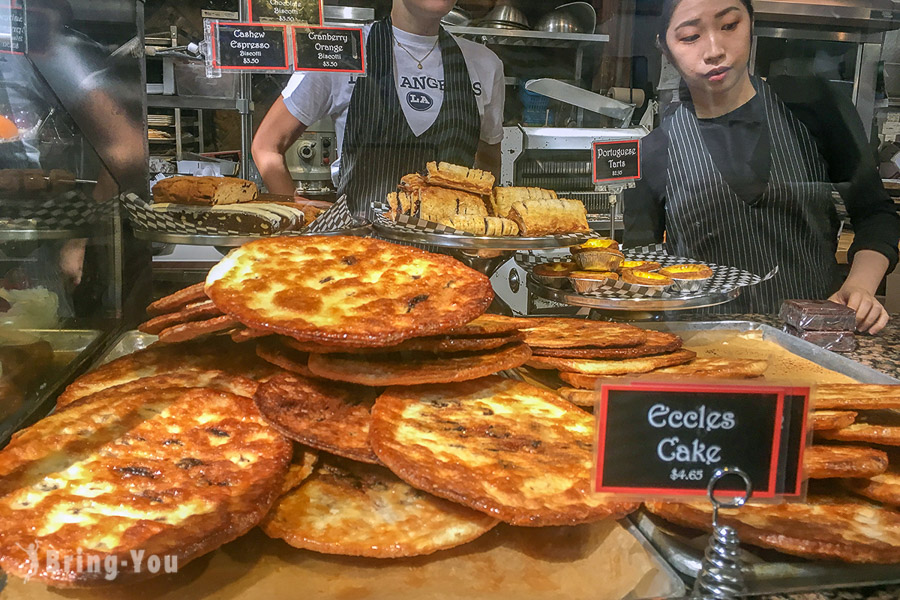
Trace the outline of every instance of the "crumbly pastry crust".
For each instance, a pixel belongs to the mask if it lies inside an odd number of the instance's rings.
[[[488,277],[449,257],[373,239],[349,237],[306,236],[269,238],[251,242],[233,251],[211,270],[207,279],[206,291],[219,308],[248,327],[273,331],[303,341],[320,341],[367,347],[381,347],[394,345],[408,338],[439,334],[470,321],[484,312],[494,297]]]
[[[270,424],[287,437],[310,447],[348,458],[374,464],[379,462],[368,441],[372,405],[380,390],[314,379],[292,374],[285,373],[276,376],[261,385],[255,396],[255,401],[262,415]]]
[[[263,421],[251,399],[206,388],[136,390],[98,399],[86,397],[16,434],[0,455],[0,565],[6,572],[59,587],[82,587],[111,584],[102,573],[74,567],[53,569],[46,555],[49,548],[71,558],[80,553],[116,560],[118,564],[131,564],[131,552],[142,550],[148,555],[177,557],[179,567],[250,530],[263,518],[279,494],[291,455],[291,444]],[[120,567],[116,584],[152,576],[147,569],[140,572]],[[36,565],[22,548],[36,547]]]
[[[280,499],[260,527],[270,537],[284,539],[290,545],[323,553],[378,558],[394,558],[425,555],[464,544],[492,529],[499,522],[492,517],[433,496],[408,485],[384,468],[324,456],[312,476],[301,485]]]
[[[516,368],[526,363],[531,356],[531,349],[523,343],[514,343],[494,350],[466,353],[457,353],[442,355],[425,355],[413,357],[393,354],[371,355],[310,354],[309,368],[316,375],[323,378],[369,386],[414,385],[434,383],[450,383],[480,378],[503,370]]]
[[[592,416],[551,392],[525,383],[493,376],[457,384],[390,388],[375,401],[370,439],[377,456],[398,476],[415,487],[480,511],[514,525],[533,526],[570,525],[624,516],[636,508],[638,504],[602,499],[591,492],[591,476],[594,423]]]

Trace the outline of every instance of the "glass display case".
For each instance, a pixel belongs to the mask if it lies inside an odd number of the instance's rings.
[[[146,300],[143,290],[149,287],[149,252],[131,236],[127,225],[119,216],[119,197],[126,192],[147,197],[147,147],[142,60],[143,3],[87,0],[16,0],[0,9],[0,368],[0,445],[21,425],[45,412],[44,401],[77,372],[94,347]]]

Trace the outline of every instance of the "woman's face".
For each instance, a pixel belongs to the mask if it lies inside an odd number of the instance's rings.
[[[747,75],[751,40],[751,20],[746,8],[739,0],[681,0],[675,8],[666,33],[666,42],[671,58],[693,94],[704,93],[715,95],[730,90],[742,82]]]
[[[435,19],[439,20],[448,14],[455,4],[457,0],[394,0],[394,6],[401,5],[403,9],[416,18],[425,19]]]

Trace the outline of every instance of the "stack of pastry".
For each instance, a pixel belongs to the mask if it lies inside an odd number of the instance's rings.
[[[537,371],[536,376],[546,384],[556,388],[561,396],[580,406],[594,406],[594,389],[601,383],[631,375],[648,374],[687,378],[698,377],[742,378],[762,376],[768,365],[762,360],[713,358],[698,358],[695,352],[682,348],[682,339],[675,334],[646,330],[626,324],[567,318],[536,318],[528,320],[521,330],[525,335],[525,341],[532,349],[533,356],[526,364]]]
[[[309,224],[322,209],[312,204],[294,202],[292,197],[267,194],[260,197],[256,184],[250,181],[231,177],[211,177],[177,176],[158,181],[152,188],[153,198],[152,210],[165,215],[187,225],[223,231],[233,231],[249,235],[268,235],[281,232],[299,230]]]
[[[558,198],[555,192],[538,188],[518,187],[494,187],[494,176],[487,172],[445,163],[428,162],[426,176],[415,173],[402,178],[397,192],[388,194],[389,218],[395,221],[402,215],[409,215],[471,233],[484,236],[538,236],[589,231],[584,205],[579,201]]]

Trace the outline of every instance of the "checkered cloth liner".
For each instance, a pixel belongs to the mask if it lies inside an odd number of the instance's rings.
[[[331,207],[321,214],[307,227],[303,231],[303,233],[317,233],[332,232],[350,228],[354,226],[354,220],[351,212],[349,208],[346,195],[342,195]]]
[[[122,197],[122,203],[132,223],[140,230],[193,235],[211,235],[255,237],[239,231],[199,225],[180,221],[166,214],[153,211],[149,204],[135,194],[127,194]],[[353,226],[353,219],[344,196],[316,219],[308,227],[298,231],[277,232],[276,234],[286,236],[338,231]]]
[[[60,196],[49,199],[38,199],[4,200],[0,201],[0,219],[26,226],[31,229],[44,230],[68,230],[88,227],[110,213],[115,207],[115,201],[98,202],[78,190],[72,190]]]
[[[399,215],[396,223],[387,217],[387,213],[390,209],[388,205],[383,203],[376,203],[375,207],[376,211],[376,223],[380,226],[391,228],[412,229],[421,232],[475,237],[479,237],[472,233],[459,230],[449,226],[403,214]],[[552,237],[565,241],[568,237],[572,239],[574,244],[583,242],[585,234],[560,234]],[[593,232],[588,237],[601,237],[599,233]]]
[[[714,293],[726,293],[738,288],[755,285],[772,277],[779,271],[777,266],[763,277],[734,267],[705,263],[713,270],[713,275],[699,292],[666,292],[653,287],[627,283],[620,280],[611,281],[590,295],[615,298],[655,297],[679,299],[681,300],[704,296]],[[622,250],[626,260],[642,260],[658,262],[664,267],[676,264],[701,263],[695,259],[667,255],[663,244]],[[516,253],[515,261],[530,273],[534,266],[538,264],[566,261],[557,256],[550,256],[533,251]]]

